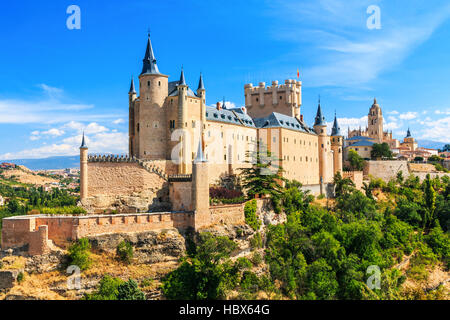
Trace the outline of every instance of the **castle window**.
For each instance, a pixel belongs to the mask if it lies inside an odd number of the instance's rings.
[[[175,120],[170,120],[169,123],[169,127],[170,129],[174,129],[175,127]]]
[[[322,144],[321,147],[324,148],[324,144]]]
[[[161,82],[159,80],[158,82],[158,86],[161,86]]]
[[[150,87],[150,81],[147,81],[147,86]]]
[[[226,160],[226,154],[224,154],[224,160]]]
[[[260,101],[259,100],[259,98],[256,98],[256,102]]]
[[[306,155],[305,160],[307,163],[308,161],[308,157]]]
[[[138,122],[137,127],[137,132],[139,132],[140,127]]]
[[[159,124],[159,122],[158,121],[154,121],[153,123],[153,127],[156,128],[158,128]]]
[[[193,119],[192,124],[192,128],[195,128],[195,121]]]
[[[282,100],[282,96],[280,96],[280,100]]]

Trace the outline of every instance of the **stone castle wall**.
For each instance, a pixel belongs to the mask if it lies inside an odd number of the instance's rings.
[[[350,178],[355,184],[356,189],[361,190],[362,190],[363,184],[363,171],[344,171],[342,175],[344,179],[345,178]]]
[[[28,250],[31,255],[42,254],[49,250],[49,244],[48,240],[61,247],[66,247],[70,242],[84,237],[105,234],[123,233],[140,232],[173,228],[182,229],[186,229],[193,224],[193,213],[185,212],[166,212],[162,213],[150,213],[128,214],[104,215],[72,216],[46,216],[44,215],[11,217],[3,219],[2,238],[2,249],[22,247],[28,245]]]
[[[108,209],[116,209],[120,212],[131,212],[170,209],[168,183],[161,175],[145,169],[142,165],[137,162],[89,161],[88,166],[88,195],[85,205],[93,211]],[[161,160],[144,162],[165,175],[173,173],[176,168],[171,161]]]
[[[371,175],[375,178],[380,178],[385,181],[388,181],[392,179],[395,179],[398,172],[402,170],[403,176],[407,176],[409,172],[408,168],[407,161],[399,161],[391,160],[393,161],[385,160],[387,161],[367,161],[363,171],[365,176]]]

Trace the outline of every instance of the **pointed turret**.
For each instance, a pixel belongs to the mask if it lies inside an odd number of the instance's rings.
[[[341,136],[340,128],[337,121],[336,111],[335,114],[334,121],[332,129],[331,136]]]
[[[319,99],[317,113],[315,119],[314,126],[324,126],[326,125],[325,118],[322,114],[320,102],[320,96]]]
[[[223,97],[222,108],[225,109],[226,108],[225,105],[226,107],[225,97]]]
[[[135,94],[136,92],[134,82],[134,80],[132,76],[130,87],[129,94]]]
[[[205,87],[204,86],[202,73],[200,73],[200,77],[198,86],[197,91],[200,90],[205,90]]]
[[[143,60],[143,68],[141,74],[160,74],[153,51],[151,42],[150,38],[150,34],[148,34],[148,39],[146,51],[145,56]]]
[[[82,142],[80,148],[81,149],[86,149],[88,148],[85,142],[85,138],[84,131],[83,132],[82,138]]]
[[[194,161],[194,163],[199,163],[208,161],[204,158],[202,147],[202,140],[201,136],[199,140],[198,147],[196,157]]]
[[[178,85],[182,85],[186,86],[186,83],[184,73],[183,67],[182,66],[181,73],[179,83]]]

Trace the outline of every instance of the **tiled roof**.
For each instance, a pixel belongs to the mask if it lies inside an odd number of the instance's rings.
[[[372,140],[374,139],[364,136],[354,136],[354,137],[346,139],[346,140],[350,141],[355,140]]]

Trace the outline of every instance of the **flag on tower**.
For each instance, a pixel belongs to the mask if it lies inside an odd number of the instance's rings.
[[[297,69],[297,78],[299,78],[299,69]]]

